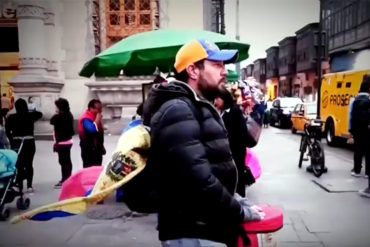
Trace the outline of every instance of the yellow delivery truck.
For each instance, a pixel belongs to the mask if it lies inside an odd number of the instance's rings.
[[[359,71],[349,71],[325,74],[322,79],[320,112],[321,118],[325,123],[324,125],[327,143],[332,146],[335,145],[339,138],[348,138],[350,135],[348,130],[349,118],[349,106],[351,99],[355,97],[358,94],[362,80],[364,75],[370,74],[370,70],[363,70]]]

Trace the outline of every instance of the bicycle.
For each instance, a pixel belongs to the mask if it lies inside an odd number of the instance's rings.
[[[320,119],[316,119],[306,123],[304,129],[304,133],[301,139],[299,151],[300,151],[300,156],[298,166],[300,168],[302,167],[302,163],[304,159],[304,155],[307,151],[307,157],[310,157],[311,165],[307,169],[308,172],[312,171],[315,176],[319,177],[325,172],[327,172],[327,168],[325,166],[325,160],[324,149],[320,141],[321,139],[321,131],[323,123]]]

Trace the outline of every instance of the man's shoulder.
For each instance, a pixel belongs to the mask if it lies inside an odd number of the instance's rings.
[[[370,104],[370,98],[366,95],[358,95],[353,102],[353,106],[354,108],[363,107],[368,107]]]
[[[370,101],[370,95],[366,93],[362,93],[358,94],[355,98],[355,100]]]
[[[84,111],[83,113],[79,115],[78,120],[82,120],[81,121],[85,119],[89,119],[87,112],[88,111]]]
[[[196,107],[196,106],[189,98],[185,97],[177,97],[179,98],[174,98],[167,101],[162,104],[158,111],[164,113],[164,112],[173,111],[178,111],[182,112],[187,110],[188,109],[192,109]]]
[[[89,123],[93,123],[94,121],[92,119],[86,118],[82,118],[81,120],[83,123],[88,122]]]

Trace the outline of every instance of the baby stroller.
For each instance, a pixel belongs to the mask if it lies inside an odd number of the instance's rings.
[[[0,200],[0,221],[6,221],[10,214],[9,208],[5,207],[5,204],[13,202],[16,197],[18,197],[16,204],[17,208],[21,210],[29,209],[30,202],[30,198],[25,198],[23,193],[16,182],[17,173],[16,164],[17,158],[23,146],[24,139],[22,139],[18,152],[8,149],[0,149]]]

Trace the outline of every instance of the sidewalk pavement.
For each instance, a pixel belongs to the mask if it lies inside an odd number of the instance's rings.
[[[311,174],[305,172],[306,162],[301,170],[297,168],[298,156],[297,146],[299,142],[299,136],[289,134],[284,130],[270,128],[263,131],[260,142],[254,150],[260,160],[263,171],[261,178],[247,190],[249,198],[254,202],[279,206],[284,212],[284,227],[275,236],[278,247],[314,247],[318,246],[333,247],[343,247],[352,246],[369,247],[370,211],[370,199],[361,197],[353,190],[362,189],[366,184],[366,179],[356,179],[350,176],[351,162],[351,151],[326,148],[326,163],[330,171],[318,180]],[[0,246],[112,246],[161,246],[157,236],[156,225],[156,215],[131,215],[123,203],[115,203],[113,194],[103,205],[98,205],[90,209],[86,214],[42,222],[26,221],[12,226],[7,222],[0,222]],[[60,179],[60,167],[57,160],[57,155],[52,152],[52,141],[36,141],[37,150],[34,161],[34,183],[35,193],[31,195],[31,209],[40,206],[57,201],[59,190],[53,189],[53,185]],[[334,186],[343,183],[352,187],[348,192],[330,193],[315,184],[312,180],[326,181]],[[77,136],[75,136],[71,155],[73,163],[73,172],[82,168],[82,164]],[[105,144],[108,154],[112,153],[119,136],[113,135],[105,135]],[[10,205],[13,215],[19,213],[14,202]],[[109,161],[110,157],[106,154],[103,161],[104,165]]]
[[[8,222],[0,222],[0,246],[71,246],[135,246],[139,247],[144,246],[160,246],[155,228],[156,222],[156,216],[152,215],[146,216],[132,215],[123,203],[115,203],[114,193],[102,205],[98,205],[90,209],[86,214],[74,216],[66,218],[56,218],[46,222],[26,221],[13,225]],[[54,202],[58,200],[59,189],[54,189],[53,185],[57,183],[60,179],[61,173],[56,153],[52,152],[53,143],[50,141],[43,140],[41,141],[36,141],[36,154],[34,160],[34,185],[35,193],[28,195],[31,200],[31,204],[30,209]],[[82,161],[80,157],[80,152],[78,136],[73,137],[74,144],[71,151],[71,155],[73,166],[73,173],[82,168]],[[108,154],[112,154],[119,137],[118,135],[105,135],[105,146]],[[11,208],[11,216],[18,214],[22,212],[16,208],[15,202],[6,205]],[[106,164],[110,159],[109,155],[103,156],[103,163]]]
[[[350,174],[353,164],[353,152],[345,148],[333,148],[326,145],[324,139],[325,159],[329,172],[316,179],[311,173],[307,173],[305,169],[310,163],[304,161],[302,169],[298,169],[300,135],[292,135],[289,130],[271,128],[264,129],[259,144],[253,149],[259,158],[262,166],[262,177],[247,192],[252,201],[280,206],[284,212],[284,227],[277,234],[278,246],[291,247],[314,247],[318,246],[343,247],[353,246],[360,247],[370,247],[369,231],[370,227],[370,198],[359,197],[358,190],[363,189],[367,186],[367,180],[363,178],[354,178]]]

